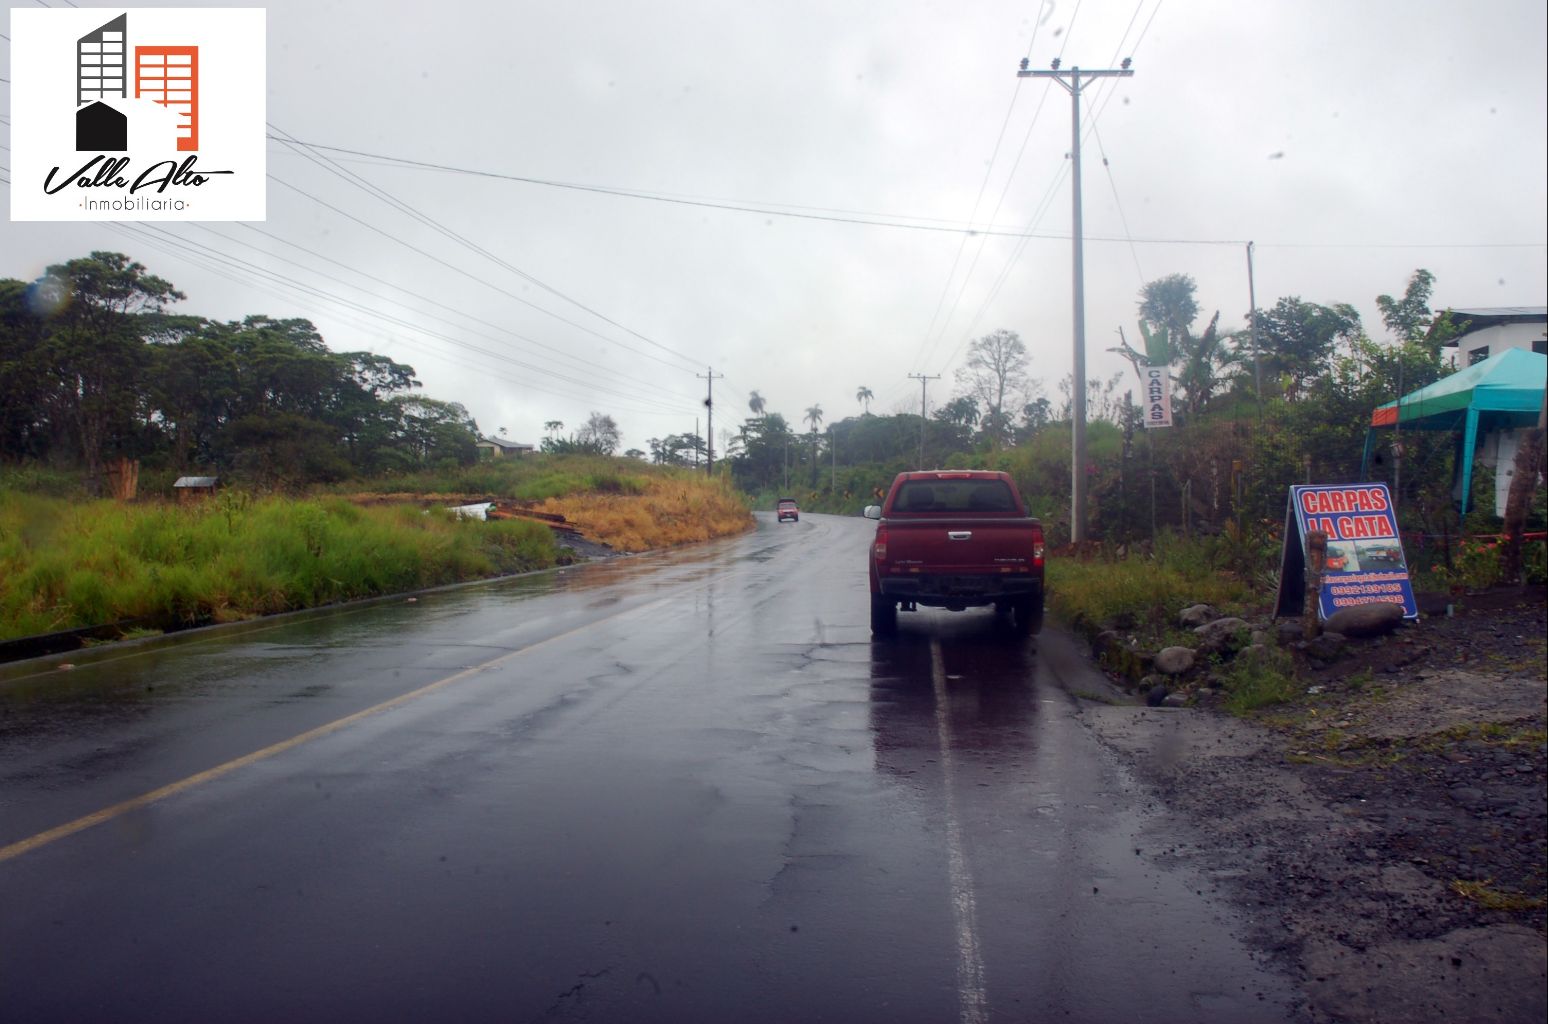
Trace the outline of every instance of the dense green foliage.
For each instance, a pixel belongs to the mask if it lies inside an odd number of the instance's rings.
[[[1457,536],[1501,531],[1489,496],[1463,522],[1452,494],[1455,439],[1444,432],[1403,432],[1401,468],[1395,461],[1392,433],[1379,434],[1370,467],[1361,469],[1372,410],[1450,373],[1445,345],[1466,327],[1428,306],[1434,277],[1419,269],[1400,297],[1377,296],[1388,338],[1373,340],[1347,300],[1321,304],[1290,295],[1257,312],[1256,326],[1224,331],[1213,313],[1201,333],[1193,279],[1172,274],[1145,285],[1136,302],[1143,353],[1125,343],[1114,348],[1137,366],[1154,358],[1168,364],[1176,387],[1173,427],[1147,430],[1121,379],[1087,381],[1088,535],[1100,544],[1151,547],[1168,533],[1217,539],[1231,551],[1231,565],[1250,577],[1263,577],[1277,568],[1288,488],[1294,483],[1386,481],[1393,486],[1411,566],[1427,574],[1455,572]],[[853,514],[878,497],[898,471],[920,468],[993,468],[1011,473],[1056,546],[1068,542],[1071,475],[1071,381],[1061,381],[1057,406],[1040,396],[1015,333],[1000,330],[974,343],[974,361],[958,378],[959,392],[941,401],[930,416],[860,414],[799,432],[754,391],[748,417],[730,446],[730,473],[764,508],[786,493],[808,509]],[[1544,529],[1541,492],[1527,528]],[[1475,488],[1486,487],[1485,474],[1474,474]]]
[[[249,316],[238,322],[219,323],[167,312],[182,294],[121,253],[96,252],[52,267],[37,282],[0,281],[0,456],[7,461],[80,465],[92,493],[100,487],[104,465],[121,458],[140,460],[146,469],[214,474],[262,489],[282,489],[359,474],[374,474],[475,460],[477,427],[462,406],[413,394],[418,385],[411,367],[368,352],[332,352],[307,320]]]

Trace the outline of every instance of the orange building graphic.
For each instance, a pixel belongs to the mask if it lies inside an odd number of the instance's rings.
[[[177,145],[178,151],[196,151],[198,147],[198,46],[135,46],[135,60],[136,98],[149,99],[179,114]]]

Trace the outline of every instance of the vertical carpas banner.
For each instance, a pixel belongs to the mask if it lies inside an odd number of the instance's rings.
[[[1145,407],[1144,424],[1146,428],[1172,426],[1172,420],[1169,369],[1167,365],[1146,365],[1140,370],[1145,392]]]
[[[1324,619],[1340,609],[1377,602],[1401,604],[1406,618],[1417,618],[1418,612],[1388,487],[1382,483],[1339,485],[1298,485],[1290,488],[1277,615],[1298,615],[1304,600],[1307,536],[1317,530],[1327,536],[1326,560],[1320,593],[1319,614]]]

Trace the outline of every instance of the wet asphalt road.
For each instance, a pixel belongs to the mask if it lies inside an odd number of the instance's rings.
[[[1188,873],[1158,868],[1147,854],[1188,838],[1079,723],[1077,693],[1106,691],[1068,637],[1048,631],[1033,645],[999,633],[989,612],[903,614],[898,638],[873,645],[866,622],[865,521],[813,516],[696,550],[597,563],[542,575],[76,656],[71,671],[47,662],[0,668],[0,1021],[564,1021],[679,1022],[1280,1021],[1296,1019],[1294,992],[1233,939],[1244,923]]]

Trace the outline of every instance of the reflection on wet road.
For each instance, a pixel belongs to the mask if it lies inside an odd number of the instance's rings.
[[[1181,835],[1080,725],[1073,692],[1101,688],[1066,638],[1046,633],[1035,647],[998,631],[990,613],[904,615],[895,640],[870,642],[865,589],[867,522],[813,516],[714,545],[162,641],[142,647],[0,669],[0,1014],[20,1020],[934,1021],[1293,1020],[1294,994],[1232,938],[1237,921],[1190,876],[1157,868],[1142,854]]]

